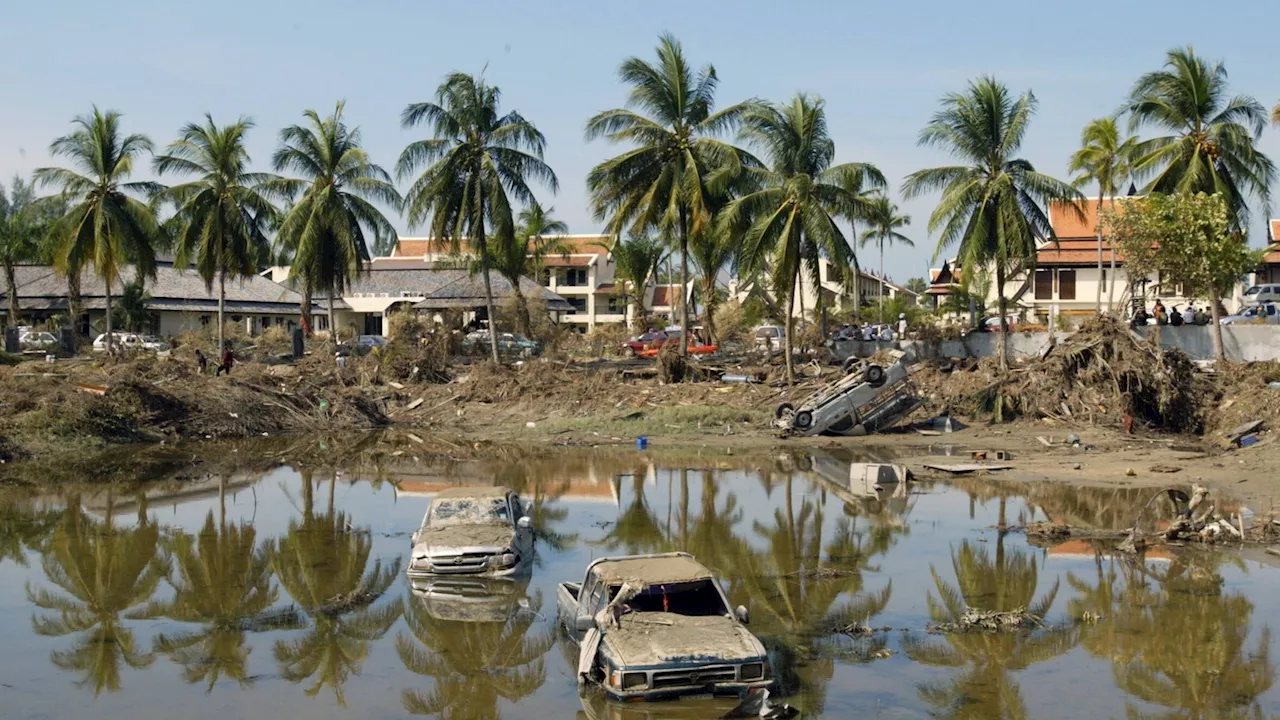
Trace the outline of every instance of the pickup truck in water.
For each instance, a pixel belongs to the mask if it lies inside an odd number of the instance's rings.
[[[591,683],[601,686],[610,697],[622,700],[652,700],[693,695],[745,696],[749,691],[770,686],[773,675],[764,646],[745,626],[748,612],[742,606],[731,612],[726,595],[710,571],[686,552],[598,559],[589,565],[582,583],[559,583],[557,591],[559,617],[571,640],[579,644],[578,679],[580,689]]]
[[[507,487],[453,487],[436,495],[429,506],[419,530],[411,536],[412,551],[407,572],[411,580],[443,575],[463,575],[496,577],[520,575],[531,571],[534,540],[531,519],[526,516],[519,496]]]

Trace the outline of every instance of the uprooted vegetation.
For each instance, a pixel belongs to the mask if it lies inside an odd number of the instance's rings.
[[[988,358],[963,366],[946,363],[946,370],[928,366],[916,374],[916,380],[940,411],[1002,423],[1018,418],[1042,418],[1120,428],[1132,425],[1167,432],[1197,434],[1222,431],[1245,420],[1280,418],[1280,393],[1267,388],[1267,382],[1280,378],[1280,363],[1222,364],[1214,375],[1202,374],[1186,354],[1176,349],[1164,349],[1131,333],[1122,323],[1106,317],[1088,320],[1073,334],[1046,352],[1000,374],[994,359]]]

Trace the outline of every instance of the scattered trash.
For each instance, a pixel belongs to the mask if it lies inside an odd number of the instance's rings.
[[[1010,611],[981,610],[969,607],[957,621],[933,624],[928,625],[927,631],[932,634],[974,632],[998,632],[1040,627],[1044,626],[1042,619],[1028,612],[1024,606]]]
[[[1036,438],[1038,442],[1047,447],[1052,447],[1053,445],[1050,439],[1046,438],[1042,436],[1037,436]]]
[[[528,421],[525,423],[525,427],[529,429],[535,429],[537,424],[533,421]]]
[[[1267,383],[1267,387],[1271,389],[1275,389],[1280,390],[1280,381],[1272,381]]]
[[[412,433],[405,433],[406,437],[412,441],[420,444],[424,444],[424,440],[418,436]]]
[[[953,464],[935,463],[923,463],[923,468],[937,470],[954,474],[966,474],[981,471],[994,471],[1012,469],[1013,465],[1001,464],[992,464],[970,463]]]
[[[996,451],[971,451],[970,455],[972,460],[987,460],[989,459],[1001,461],[1009,461],[1013,459],[1013,454],[1008,451],[998,450]]]
[[[407,410],[413,410],[420,406],[424,403],[425,399],[421,397],[416,399],[409,403],[406,407]]]
[[[1237,442],[1240,448],[1245,448],[1256,444],[1260,441],[1258,435],[1254,434],[1250,434],[1240,438]]]
[[[746,384],[758,382],[756,378],[753,376],[741,374],[726,374],[721,377],[721,382],[729,384]]]
[[[1183,467],[1164,464],[1159,464],[1149,467],[1150,472],[1166,474],[1174,474],[1182,471]]]
[[[641,436],[636,438],[636,446],[638,450],[643,451],[647,450],[648,444],[648,438],[645,436]]]
[[[1129,477],[1136,477],[1137,473],[1132,467],[1128,467],[1125,471],[1125,475]]]
[[[1079,437],[1073,433],[1067,436],[1066,443],[1072,446],[1078,446],[1082,443]]]

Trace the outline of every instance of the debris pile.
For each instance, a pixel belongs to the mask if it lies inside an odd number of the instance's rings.
[[[1202,408],[1210,393],[1208,383],[1195,377],[1195,365],[1182,351],[1163,349],[1132,334],[1125,325],[1109,317],[1088,320],[1073,335],[1046,350],[1041,356],[1003,373],[997,372],[994,359],[986,358],[967,370],[925,370],[917,374],[916,383],[942,402],[947,408],[972,417],[987,416],[1000,423],[1018,417],[1051,418],[1122,427],[1136,421],[1163,431],[1200,433],[1204,427]]]
[[[976,632],[1003,632],[1044,627],[1043,619],[1032,614],[1023,606],[1009,611],[984,610],[968,607],[956,622],[934,623],[928,625],[927,631],[932,634]]]

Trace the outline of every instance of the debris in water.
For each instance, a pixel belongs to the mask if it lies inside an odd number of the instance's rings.
[[[957,622],[952,622],[931,624],[926,628],[929,633],[936,634],[974,632],[998,632],[1041,627],[1045,626],[1042,619],[1028,612],[1024,606],[1010,611],[981,610],[968,607]]]

